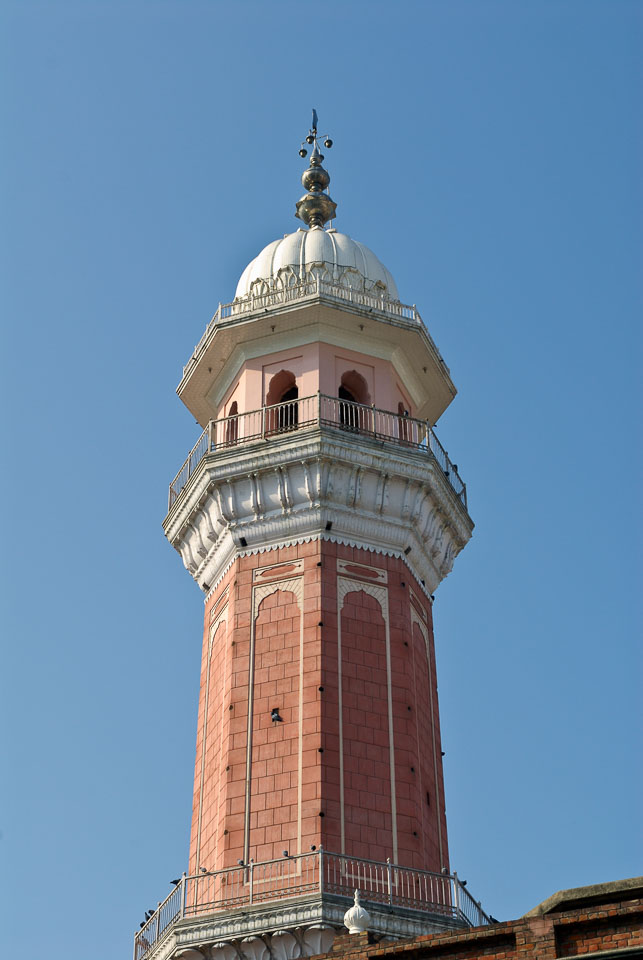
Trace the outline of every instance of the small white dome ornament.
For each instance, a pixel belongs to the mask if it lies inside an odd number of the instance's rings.
[[[361,906],[359,896],[359,891],[355,889],[354,900],[354,905],[344,914],[344,924],[347,929],[349,934],[358,934],[367,931],[371,918],[369,913]]]

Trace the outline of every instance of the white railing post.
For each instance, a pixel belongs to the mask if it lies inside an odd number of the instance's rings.
[[[392,897],[392,870],[390,858],[387,858],[386,865],[387,863],[387,873],[388,893],[388,897],[389,905],[392,905],[393,902]]]
[[[323,848],[324,847],[320,846],[319,851],[319,858],[318,856],[319,864],[318,868],[319,872],[319,893],[322,894],[323,892],[323,868],[324,864],[323,855]]]
[[[459,882],[457,872],[454,871],[453,874],[454,898],[454,907],[457,912],[460,912],[460,899]]]
[[[265,439],[266,412],[266,408],[264,404],[261,409],[262,418],[261,423],[261,435],[262,439]]]
[[[186,900],[187,884],[187,878],[185,870],[182,875],[181,890],[181,900],[180,913],[181,919],[185,917]]]
[[[254,888],[254,861],[255,860],[251,859],[249,865],[249,904],[253,904]]]
[[[156,930],[154,940],[155,943],[159,939],[160,933],[160,909],[161,903],[159,900],[156,915],[156,922],[155,926]]]

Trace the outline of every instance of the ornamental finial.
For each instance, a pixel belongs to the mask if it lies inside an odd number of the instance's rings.
[[[302,184],[309,192],[297,202],[295,216],[305,222],[310,228],[321,227],[329,220],[335,217],[336,205],[325,191],[330,181],[330,176],[321,165],[324,158],[319,149],[317,126],[318,121],[317,112],[313,108],[312,115],[312,125],[307,136],[301,145],[299,152],[301,157],[306,157],[308,152],[305,143],[313,146],[311,154],[309,168],[302,174]],[[329,149],[333,146],[333,142],[327,135],[324,139],[324,146]]]
[[[348,930],[349,934],[357,934],[367,931],[371,920],[370,914],[361,906],[360,900],[359,891],[355,889],[354,898],[354,905],[344,914],[344,924]]]

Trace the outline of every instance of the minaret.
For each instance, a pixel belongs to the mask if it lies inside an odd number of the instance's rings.
[[[327,951],[357,888],[374,931],[398,937],[487,919],[450,871],[432,618],[433,594],[473,532],[463,482],[432,429],[456,393],[449,370],[414,306],[401,304],[392,275],[368,248],[326,224],[335,216],[315,115],[300,155],[312,149],[295,215],[307,226],[267,245],[243,272],[233,302],[219,308],[187,363],[177,393],[204,429],[171,486],[165,534],[206,596],[192,822],[188,875],[137,938],[136,960],[206,943],[211,956],[229,959],[228,945],[244,941],[243,955],[255,957],[248,944],[261,935],[273,954],[288,935],[298,944],[289,957]]]

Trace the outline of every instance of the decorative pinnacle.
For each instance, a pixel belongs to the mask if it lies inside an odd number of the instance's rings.
[[[371,920],[370,914],[362,907],[360,902],[359,891],[355,889],[354,900],[354,905],[344,914],[344,925],[347,927],[349,934],[357,934],[367,931]]]
[[[297,202],[295,216],[302,220],[311,228],[323,225],[335,216],[336,205],[325,191],[330,181],[330,176],[321,165],[324,158],[319,149],[317,126],[318,121],[317,112],[313,108],[311,129],[301,145],[299,152],[301,157],[305,157],[308,152],[304,144],[313,145],[310,160],[310,167],[302,174],[302,184],[309,192]],[[324,139],[324,146],[329,149],[333,146],[333,142],[327,135]]]

